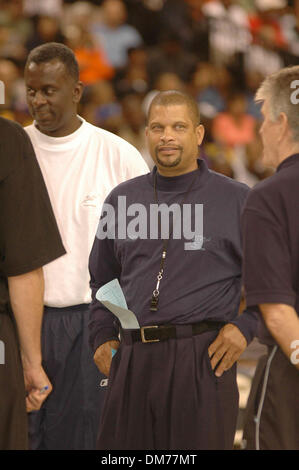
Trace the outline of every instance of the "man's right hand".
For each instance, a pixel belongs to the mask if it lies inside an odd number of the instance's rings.
[[[115,340],[113,340],[105,343],[100,346],[99,346],[94,355],[94,361],[101,373],[108,377],[110,372],[110,368],[112,359],[112,348],[117,350],[119,348],[120,342]]]

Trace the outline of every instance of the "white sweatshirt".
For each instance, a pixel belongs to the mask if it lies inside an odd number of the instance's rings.
[[[148,168],[139,152],[130,144],[114,134],[94,126],[90,124],[80,117],[82,124],[74,133],[64,137],[50,137],[40,132],[33,124],[25,128],[32,142],[47,188],[60,232],[67,254],[52,262],[44,267],[45,283],[45,305],[55,307],[63,307],[87,303],[91,301],[89,281],[88,261],[99,220],[102,205],[109,192],[117,185],[126,180],[148,172]]]

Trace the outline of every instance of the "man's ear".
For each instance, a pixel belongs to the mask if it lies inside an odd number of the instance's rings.
[[[290,129],[289,126],[288,119],[285,113],[283,112],[281,112],[278,118],[279,125],[279,129],[278,142],[281,142],[287,135]]]
[[[77,104],[80,102],[82,95],[84,86],[82,82],[80,81],[78,81],[75,85],[73,91],[73,102]]]
[[[204,126],[202,125],[198,125],[196,128],[196,132],[198,145],[201,145],[202,142],[204,137],[205,131]]]

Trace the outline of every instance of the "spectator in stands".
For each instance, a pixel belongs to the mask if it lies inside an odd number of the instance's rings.
[[[23,7],[22,0],[1,0],[0,17],[0,56],[4,58],[11,58],[21,62],[25,60],[27,52],[24,45],[32,32],[32,24],[31,20],[25,17],[23,13]]]
[[[158,38],[157,31],[161,31],[162,27],[161,10],[163,6],[164,0],[126,0],[126,4],[128,16],[130,24],[136,28],[141,35],[145,44],[149,47],[152,47],[158,44]]]
[[[69,26],[66,30],[66,45],[72,49],[75,55],[79,65],[80,75],[80,80],[86,85],[91,85],[100,80],[110,80],[114,75],[114,68],[110,65],[104,52],[96,42],[91,34],[79,26]]]
[[[123,122],[118,135],[133,145],[141,154],[145,160],[149,168],[153,169],[154,163],[147,148],[144,129],[145,123],[145,115],[142,106],[142,99],[140,95],[135,93],[136,94],[129,94],[123,98],[121,102],[122,108]]]
[[[87,101],[82,111],[82,117],[87,120],[92,122],[97,126],[114,133],[117,135],[122,124],[122,115],[120,103],[117,101],[113,86],[109,81],[102,80],[94,83],[89,89],[89,92],[87,97]]]
[[[255,0],[257,11],[254,15],[249,15],[249,20],[250,30],[253,37],[253,43],[259,43],[260,38],[259,35],[260,31],[265,27],[267,27],[273,32],[272,36],[273,46],[277,48],[285,48],[287,43],[286,39],[284,36],[279,20],[280,10],[286,6],[286,0]]]
[[[209,21],[209,32],[210,52],[212,60],[218,64],[230,64],[234,59],[236,54],[245,52],[250,44],[251,38],[249,27],[248,16],[245,10],[239,5],[232,0],[213,0],[205,3],[202,7],[202,11]]]
[[[252,44],[244,56],[244,63],[245,71],[255,71],[261,74],[263,78],[270,74],[275,72],[282,68],[284,64],[283,59],[279,51],[275,45],[275,30],[270,26],[265,25],[261,27],[256,35],[256,43]]]
[[[23,0],[24,13],[26,16],[45,15],[53,16],[57,17],[61,17],[63,12],[63,6],[64,0],[48,0],[44,1],[36,0]]]
[[[190,50],[190,47],[192,43],[192,34],[193,34],[191,26],[192,19],[190,10],[185,2],[180,0],[164,0],[160,15],[161,19],[161,26],[163,31],[168,31],[170,32],[175,31],[178,39],[180,43],[186,51]]]
[[[142,38],[138,31],[132,26],[126,23],[127,15],[126,6],[122,0],[104,0],[102,7],[102,23],[94,24],[92,30],[96,38],[104,49],[111,65],[117,69],[121,69],[126,66],[128,59],[127,52],[129,48],[141,46],[142,42]]]
[[[143,109],[145,114],[148,112],[149,106],[152,100],[157,93],[162,91],[173,90],[185,91],[186,85],[176,73],[167,72],[163,72],[156,77],[153,88],[145,97],[143,103]]]
[[[216,115],[216,114],[225,110],[227,105],[227,98],[231,92],[233,80],[231,75],[227,68],[223,66],[218,66],[204,63],[206,64],[198,64],[198,68],[196,73],[193,78],[194,84],[198,87],[197,100],[199,104],[201,114],[213,119]],[[200,78],[203,71],[204,78]]]
[[[44,43],[49,42],[64,42],[64,36],[61,30],[59,20],[53,16],[49,16],[43,15],[35,18],[35,26],[33,34],[29,38],[26,44],[26,49],[29,51],[34,48]]]
[[[299,55],[299,0],[295,0],[293,9],[288,8],[285,15],[281,18],[280,22],[282,29],[283,34],[286,39],[288,43],[288,51],[292,54],[297,58]]]
[[[149,81],[150,79],[150,86],[153,86],[153,83],[157,75],[168,72],[177,74],[182,81],[189,81],[195,69],[197,61],[197,57],[183,48],[179,36],[177,32],[169,31],[165,30],[161,35],[159,45],[158,47],[152,49],[149,54],[148,67]]]
[[[246,99],[245,94],[238,92],[232,94],[228,102],[228,107],[227,111],[219,114],[215,117],[213,125],[213,131],[214,139],[230,147],[234,147],[248,144],[254,139],[254,135],[256,123],[255,119],[250,115],[246,113]]]
[[[147,66],[148,55],[147,50],[144,46],[140,46],[136,48],[132,48],[128,50],[128,63],[125,69],[118,74],[118,78],[115,83],[116,93],[121,97],[130,93],[137,93],[144,96],[148,92],[149,84]]]
[[[228,157],[227,162],[231,168],[235,179],[246,184],[251,187],[259,180],[248,170],[247,151],[247,145],[254,141],[256,135],[255,131],[256,127],[256,122],[254,118],[246,112],[247,104],[245,95],[240,92],[233,92],[228,101],[227,111],[219,114],[214,119],[212,127],[212,133],[214,140],[229,151],[225,154]]]

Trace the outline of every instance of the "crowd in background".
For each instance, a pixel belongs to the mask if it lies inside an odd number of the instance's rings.
[[[197,99],[206,134],[200,152],[211,168],[252,186],[272,172],[261,164],[261,144],[258,132],[261,120],[260,108],[253,100],[255,91],[265,76],[285,66],[299,63],[299,0],[96,0],[92,1],[48,0],[0,0],[0,80],[5,84],[5,103],[0,105],[0,114],[27,126],[31,121],[26,104],[26,93],[23,77],[24,66],[29,50],[41,44],[52,41],[62,42],[74,51],[80,66],[80,79],[86,84],[79,114],[91,123],[119,135],[134,145],[141,153],[151,168],[153,163],[147,151],[144,137],[145,115],[151,99],[157,91],[171,89],[186,90]]]

